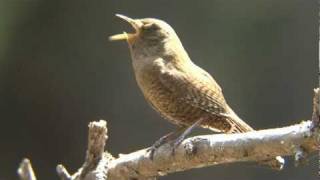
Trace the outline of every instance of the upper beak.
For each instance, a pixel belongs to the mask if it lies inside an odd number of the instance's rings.
[[[129,23],[135,30],[135,32],[133,33],[129,33],[123,32],[122,34],[118,34],[110,36],[109,39],[110,41],[123,40],[128,40],[126,41],[131,42],[135,36],[136,37],[139,34],[140,30],[140,26],[141,28],[142,24],[139,20],[135,20],[126,16],[120,14],[116,14],[117,17]]]

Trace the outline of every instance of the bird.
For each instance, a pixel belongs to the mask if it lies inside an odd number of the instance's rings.
[[[169,142],[176,148],[195,127],[199,127],[206,128],[219,133],[243,133],[255,130],[241,119],[230,107],[225,100],[222,89],[213,77],[206,71],[193,62],[184,48],[178,36],[173,28],[169,24],[162,20],[154,18],[148,18],[134,19],[120,14],[116,14],[117,17],[130,24],[135,31],[131,33],[123,32],[123,33],[110,36],[108,40],[112,41],[125,40],[128,44],[131,56],[136,81],[146,100],[162,117],[178,127],[177,130],[167,134],[154,143],[151,149],[152,157],[155,150],[163,144]],[[282,169],[282,160],[280,156],[276,158],[268,160],[263,163],[268,165],[274,169]]]

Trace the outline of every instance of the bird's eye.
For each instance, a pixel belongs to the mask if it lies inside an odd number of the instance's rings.
[[[158,30],[159,29],[158,25],[157,25],[153,23],[147,23],[143,25],[142,28],[144,30]]]

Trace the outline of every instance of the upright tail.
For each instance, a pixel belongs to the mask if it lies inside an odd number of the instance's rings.
[[[237,115],[229,106],[228,108],[228,115],[226,116],[229,116],[228,120],[231,125],[231,129],[226,133],[243,133],[251,131],[253,131],[255,130],[251,127],[240,118]],[[273,159],[268,159],[263,161],[259,161],[258,163],[264,165],[270,166],[271,168],[276,170],[280,170],[283,168],[284,164],[284,159],[280,156],[278,156]]]

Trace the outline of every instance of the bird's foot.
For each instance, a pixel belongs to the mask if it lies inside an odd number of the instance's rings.
[[[152,146],[148,148],[147,151],[149,154],[150,161],[151,159],[152,161],[154,157],[154,153],[156,149],[154,146]]]
[[[171,143],[172,148],[171,155],[174,156],[176,151],[176,150],[183,141],[185,138],[185,136],[181,136],[183,135],[179,136],[173,143]]]
[[[176,138],[172,146],[172,150],[171,155],[174,156],[175,154],[175,152],[178,147],[183,141],[191,132],[194,128],[200,125],[203,120],[203,118],[200,118],[200,119],[190,126],[183,129],[181,134]]]
[[[200,119],[190,126],[188,127],[181,127],[176,131],[169,133],[158,140],[148,149],[147,148],[147,152],[149,152],[149,157],[152,161],[154,159],[154,155],[156,150],[161,146],[166,143],[170,143],[171,147],[172,145],[172,150],[171,154],[174,155],[177,148],[182,142],[186,137],[186,136],[190,134],[193,129],[199,125],[203,120],[203,118]]]
[[[173,137],[174,135],[175,137],[176,132],[171,132],[166,135],[162,137],[154,143],[151,147],[147,149],[147,152],[149,152],[149,157],[152,161],[153,160],[155,151],[161,146],[166,143],[171,141]]]

